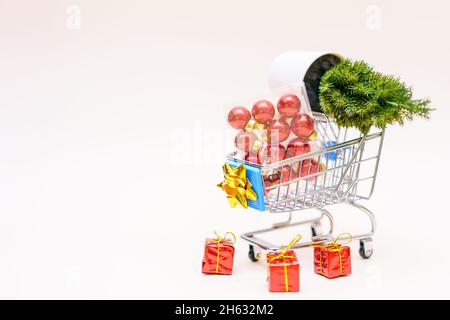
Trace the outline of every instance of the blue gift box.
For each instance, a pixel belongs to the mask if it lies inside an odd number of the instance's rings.
[[[330,152],[326,152],[324,155],[325,158],[330,160],[335,161],[337,158],[337,153],[336,151],[332,151]],[[333,146],[337,144],[337,142],[335,141],[329,141],[322,143],[322,147],[325,148]]]
[[[257,196],[257,200],[248,200],[248,206],[257,210],[262,211],[266,210],[265,204],[264,193],[264,188],[263,181],[260,168],[246,164],[244,164],[246,171],[246,175],[248,179],[252,185],[252,189],[253,189]],[[242,163],[235,161],[230,161],[230,160],[226,162],[234,168],[242,164]]]

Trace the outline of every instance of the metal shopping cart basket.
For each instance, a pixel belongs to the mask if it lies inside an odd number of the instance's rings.
[[[312,233],[311,241],[297,243],[292,249],[300,248],[329,241],[333,233],[334,224],[333,217],[327,208],[331,205],[342,203],[349,205],[357,209],[368,217],[370,222],[370,230],[365,233],[352,235],[352,239],[360,242],[359,252],[362,258],[369,259],[373,253],[372,236],[375,231],[376,224],[374,215],[370,210],[358,203],[359,200],[370,198],[374,190],[384,135],[384,131],[371,132],[364,136],[355,130],[338,127],[323,114],[318,112],[313,112],[317,128],[321,141],[333,142],[322,149],[267,165],[255,165],[261,169],[261,176],[269,175],[285,166],[289,166],[291,173],[305,162],[315,158],[321,165],[321,170],[311,173],[309,167],[305,175],[274,185],[264,187],[264,197],[266,210],[272,213],[289,213],[287,221],[274,224],[269,228],[245,233],[240,237],[249,242],[249,258],[253,261],[259,260],[254,248],[265,250],[279,249],[281,246],[261,239],[258,235],[282,228],[306,224],[310,225]],[[305,221],[293,222],[292,213],[306,209],[316,209],[319,214],[316,218]],[[238,158],[236,152],[228,155],[228,160],[236,161],[248,165],[256,166]],[[329,229],[326,233],[322,232],[322,219],[327,219],[329,223]]]

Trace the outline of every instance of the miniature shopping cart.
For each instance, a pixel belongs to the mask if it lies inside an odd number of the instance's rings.
[[[370,230],[362,234],[353,234],[352,239],[360,242],[359,252],[362,258],[369,259],[373,253],[372,236],[375,231],[375,218],[370,210],[358,203],[359,200],[366,200],[370,198],[374,190],[384,135],[384,131],[378,131],[363,135],[355,130],[338,127],[323,114],[318,112],[313,112],[319,137],[324,144],[321,149],[275,163],[264,165],[256,165],[239,159],[236,152],[229,155],[228,160],[259,168],[263,177],[271,175],[282,167],[289,166],[291,173],[303,166],[303,162],[315,158],[321,165],[321,170],[309,171],[302,176],[274,185],[263,186],[265,206],[267,211],[274,214],[283,213],[289,213],[287,221],[274,224],[269,228],[245,233],[240,237],[249,242],[249,257],[253,262],[258,260],[257,250],[273,250],[280,249],[281,245],[268,242],[259,237],[260,234],[284,228],[306,224],[310,225],[312,234],[311,241],[297,243],[292,249],[307,247],[313,244],[325,243],[331,239],[334,226],[333,217],[329,210],[329,206],[342,203],[354,207],[368,216],[370,224]],[[292,216],[295,212],[299,212],[306,209],[316,209],[319,215],[315,218],[304,221],[293,222]],[[329,223],[329,229],[326,233],[322,231],[322,219],[327,219]]]

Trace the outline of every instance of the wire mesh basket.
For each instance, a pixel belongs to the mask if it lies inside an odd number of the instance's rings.
[[[321,113],[313,113],[321,141],[325,141],[323,149],[305,154],[268,165],[257,165],[240,160],[237,161],[247,164],[260,167],[262,176],[279,182],[264,187],[265,201],[267,210],[273,213],[286,212],[326,206],[350,200],[369,199],[372,194],[375,184],[384,133],[380,131],[363,136],[349,129],[338,128]],[[232,153],[229,158],[235,160],[236,153]],[[361,189],[363,181],[365,186]]]

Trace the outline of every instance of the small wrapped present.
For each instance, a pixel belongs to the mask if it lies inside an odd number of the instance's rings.
[[[206,239],[205,243],[205,247],[204,256],[202,264],[202,272],[206,274],[218,274],[231,275],[233,268],[234,250],[235,252],[234,244],[236,241],[236,236],[231,232],[227,232],[223,237],[219,236],[215,231],[216,239]],[[227,236],[231,236],[231,238],[227,238]]]
[[[319,245],[313,245],[314,249],[314,271],[318,274],[322,275],[330,279],[351,274],[351,263],[350,246],[344,246],[344,244],[350,243],[352,239],[350,234],[344,233],[335,238],[333,242],[329,244]],[[349,240],[345,242],[339,242],[339,240],[344,237]]]
[[[297,235],[286,248],[279,251],[271,252],[267,254],[268,272],[268,286],[270,292],[298,292],[300,288],[300,266],[295,253],[291,248],[301,239],[301,235]]]

